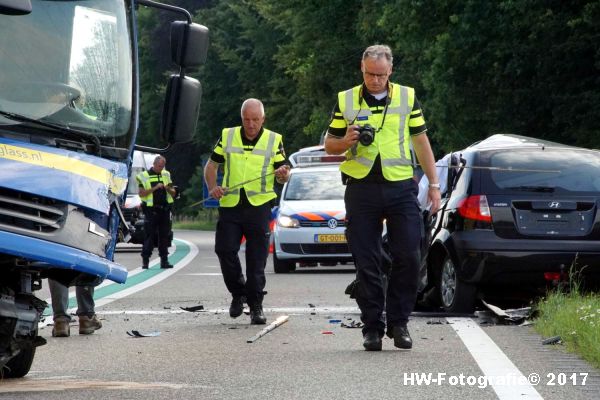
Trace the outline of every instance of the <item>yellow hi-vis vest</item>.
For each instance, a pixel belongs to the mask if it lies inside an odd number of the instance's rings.
[[[170,173],[164,168],[159,177],[158,175],[150,175],[147,170],[140,172],[136,177],[137,183],[145,189],[143,190],[150,190],[153,182],[162,182],[166,186],[172,183]],[[151,193],[146,196],[140,196],[141,201],[149,207],[153,207],[153,193]],[[167,204],[171,204],[175,201],[168,191],[166,191]]]
[[[223,128],[221,141],[224,153],[224,173],[222,187],[227,188],[234,188],[226,191],[225,195],[221,198],[219,203],[221,207],[232,207],[238,204],[240,197],[240,190],[243,188],[250,203],[255,207],[266,203],[277,196],[274,190],[274,159],[283,137],[277,133],[264,129],[252,152],[245,152],[242,140],[241,127]],[[237,186],[246,181],[250,181],[239,187]]]
[[[346,151],[346,160],[340,165],[340,170],[351,177],[358,179],[364,178],[370,171],[378,154],[381,158],[383,176],[386,180],[393,181],[405,180],[413,176],[410,147],[409,121],[414,102],[414,89],[392,83],[388,93],[390,99],[385,117],[385,124],[380,131],[376,132],[374,140],[369,146],[364,146],[358,142]],[[369,124],[377,130],[381,125],[385,110],[378,114],[373,114],[362,98],[361,93],[362,84],[351,89],[338,93],[338,99],[340,110],[347,124],[365,125]]]

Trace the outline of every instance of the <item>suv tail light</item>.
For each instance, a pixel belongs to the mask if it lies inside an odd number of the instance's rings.
[[[486,196],[484,195],[472,195],[467,198],[462,200],[459,205],[458,210],[459,214],[466,219],[488,222],[491,223],[492,221],[491,215]]]

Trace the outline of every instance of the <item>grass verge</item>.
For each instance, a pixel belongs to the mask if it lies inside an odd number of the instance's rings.
[[[567,293],[558,291],[552,292],[536,306],[540,316],[535,323],[535,330],[545,337],[560,336],[568,351],[575,353],[587,361],[596,368],[600,368],[600,294],[581,294],[577,289]]]
[[[176,229],[201,230],[206,231],[214,231],[216,228],[216,221],[204,221],[198,220],[196,221],[183,221],[173,222],[173,228]]]

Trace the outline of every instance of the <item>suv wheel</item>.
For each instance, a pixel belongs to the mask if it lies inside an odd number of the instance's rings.
[[[438,289],[442,307],[448,312],[467,313],[473,313],[477,290],[475,286],[467,283],[458,278],[455,266],[449,256],[446,256],[440,270],[440,274],[438,282]]]
[[[278,258],[276,252],[277,251],[273,251],[273,261],[274,269],[275,273],[288,273],[294,271],[295,271],[296,267],[295,261],[291,260],[283,260]]]

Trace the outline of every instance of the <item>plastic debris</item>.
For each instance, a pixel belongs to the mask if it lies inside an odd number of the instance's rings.
[[[321,333],[325,335],[332,335],[335,333],[331,331],[322,331]]]
[[[204,309],[203,305],[196,305],[198,306],[184,307],[180,307],[181,309],[185,311],[192,312],[200,311],[204,310]]]
[[[126,332],[129,336],[134,337],[155,337],[160,336],[161,332],[160,331],[156,331],[143,333],[137,330],[131,330],[133,331],[128,331]]]
[[[504,310],[496,306],[489,304],[482,300],[482,302],[494,315],[497,319],[488,320],[484,322],[489,324],[493,321],[497,323],[514,324],[520,324],[526,320],[531,317],[532,311],[532,307],[527,307],[516,309],[508,309]]]
[[[330,318],[329,323],[341,323],[342,321],[338,319],[331,319]]]
[[[346,323],[342,322],[340,326],[346,328],[361,328],[365,325],[361,322],[358,322],[354,320],[352,320],[348,323]]]
[[[554,336],[543,340],[542,343],[544,345],[557,344],[561,344],[562,342],[561,336]]]
[[[248,339],[246,343],[252,343],[265,335],[279,326],[283,324],[288,321],[289,317],[290,316],[280,316],[273,322],[254,336]]]

